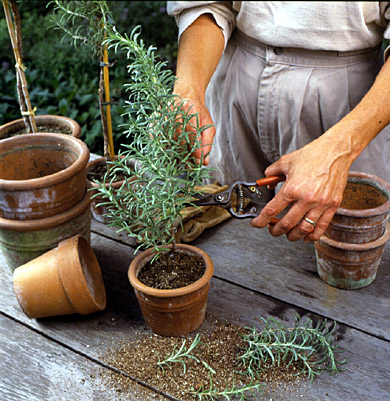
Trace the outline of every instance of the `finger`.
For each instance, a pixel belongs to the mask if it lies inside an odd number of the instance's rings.
[[[301,239],[305,238],[313,233],[317,228],[317,224],[319,224],[322,213],[322,211],[318,211],[311,210],[305,214],[301,220],[291,231],[287,233],[287,238],[291,241],[297,241]]]
[[[209,164],[209,155],[211,151],[214,135],[215,137],[216,130],[214,126],[203,131],[201,135],[200,142],[200,146],[199,148],[195,150],[194,155],[198,162],[203,161],[204,166]]]
[[[290,203],[289,201],[285,200],[280,196],[276,195],[277,196],[267,203],[267,204],[262,210],[260,214],[250,222],[250,225],[254,227],[262,228],[266,226],[279,214],[284,210],[285,210]],[[277,224],[280,222],[276,223]]]
[[[315,230],[311,233],[306,236],[305,238],[305,242],[312,241],[317,241],[324,234],[330,223],[333,217],[335,212],[337,209],[332,208],[328,208],[320,217],[318,221],[317,222]]]

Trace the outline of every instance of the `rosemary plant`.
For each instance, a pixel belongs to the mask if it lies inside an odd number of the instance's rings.
[[[285,325],[281,322],[271,317],[267,318],[260,317],[264,324],[264,329],[260,332],[255,328],[250,329],[250,333],[244,337],[246,347],[243,353],[239,358],[246,370],[245,375],[256,378],[267,362],[271,362],[271,365],[280,366],[281,362],[287,362],[287,367],[296,361],[300,364],[301,368],[297,375],[305,373],[311,381],[323,371],[328,371],[332,372],[341,371],[341,365],[346,364],[345,360],[340,361],[336,359],[336,355],[342,351],[333,344],[333,337],[336,327],[336,322],[331,328],[326,325],[327,321],[325,320],[314,326],[312,321],[308,319],[302,324],[301,318],[297,315],[294,326],[290,328]]]
[[[234,384],[230,387],[223,390],[219,390],[215,389],[212,380],[210,380],[209,388],[205,388],[203,385],[195,389],[187,390],[187,393],[192,395],[196,399],[199,401],[217,401],[223,399],[230,401],[235,400],[240,401],[249,400],[248,396],[247,398],[248,393],[251,393],[255,390],[260,390],[264,385],[260,383],[253,381],[241,387],[238,387]]]
[[[174,349],[171,354],[167,356],[164,360],[158,362],[157,364],[164,372],[164,366],[168,366],[173,363],[181,363],[183,367],[183,374],[187,373],[186,372],[186,364],[184,358],[189,358],[194,360],[199,363],[201,363],[213,374],[217,373],[204,361],[191,354],[200,343],[200,336],[201,335],[197,334],[192,342],[189,347],[186,347],[186,340],[184,339],[179,349],[179,350]]]
[[[126,178],[122,188],[117,192],[102,184],[98,190],[106,200],[103,204],[107,207],[110,224],[125,232],[131,237],[136,237],[141,246],[152,247],[159,253],[168,250],[168,244],[174,244],[174,233],[182,211],[199,191],[195,187],[202,184],[203,179],[208,176],[208,170],[202,167],[202,159],[198,163],[193,155],[195,149],[201,148],[200,141],[201,133],[209,126],[199,126],[197,114],[183,109],[183,100],[171,92],[176,78],[172,72],[166,68],[166,62],[158,60],[153,45],[147,48],[140,36],[140,30],[137,26],[129,36],[120,34],[114,29],[105,42],[116,51],[125,51],[129,62],[128,68],[129,82],[124,85],[130,99],[126,103],[126,114],[128,122],[124,128],[129,142],[123,145],[125,149],[114,163],[110,174],[106,176],[106,182],[110,181],[112,174],[123,173]]]
[[[88,46],[96,57],[100,59],[100,76],[98,92],[99,96],[99,104],[102,128],[104,140],[104,155],[107,160],[113,160],[115,155],[113,141],[111,114],[111,106],[109,84],[109,73],[108,68],[111,66],[108,60],[108,53],[106,44],[104,42],[107,36],[107,32],[111,30],[114,24],[112,15],[106,0],[90,0],[86,1],[74,0],[52,0],[47,5],[54,4],[53,14],[51,18],[54,28],[64,31],[64,38],[69,38],[76,48],[81,45]]]

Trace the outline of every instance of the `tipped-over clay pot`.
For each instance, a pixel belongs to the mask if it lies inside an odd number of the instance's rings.
[[[93,251],[86,240],[82,236],[78,235],[61,242],[58,246],[15,270],[13,277],[15,294],[22,309],[29,318],[36,318],[78,313],[84,315],[103,310],[106,305],[106,294],[99,264]]]
[[[210,286],[210,280],[213,274],[213,263],[208,254],[196,247],[185,244],[177,244],[178,249],[201,255],[205,262],[206,268],[203,276],[195,282],[187,286],[180,288],[168,290],[151,288],[145,285],[137,278],[138,273],[144,264],[154,256],[154,249],[149,249],[141,253],[131,262],[128,273],[130,282],[133,287],[145,321],[154,333],[166,336],[178,336],[187,334],[197,329],[203,322],[205,318],[209,286]]]

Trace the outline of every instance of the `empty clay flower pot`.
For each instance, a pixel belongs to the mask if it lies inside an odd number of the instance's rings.
[[[50,133],[41,133],[39,134],[29,134],[17,136],[0,141],[0,217],[15,220],[27,220],[40,219],[56,215],[65,212],[82,200],[85,195],[86,187],[86,173],[85,169],[89,159],[89,151],[86,145],[80,140],[69,135]]]
[[[315,246],[318,274],[325,282],[335,287],[345,289],[355,289],[367,286],[375,280],[380,263],[385,244],[388,240],[390,236],[390,225],[388,224],[383,235],[373,241],[366,243],[345,243],[331,239],[325,235],[315,242]]]
[[[149,249],[141,253],[131,262],[128,274],[131,285],[133,286],[145,321],[154,333],[166,336],[178,336],[187,334],[197,329],[203,322],[205,317],[210,280],[213,274],[213,263],[208,254],[196,247],[184,244],[177,244],[178,249],[201,255],[205,262],[206,268],[203,276],[195,282],[187,286],[180,288],[168,290],[151,288],[145,285],[137,278],[137,276],[143,265],[154,256],[154,249]]]
[[[24,264],[57,246],[59,242],[78,234],[83,235],[86,239],[90,238],[91,217],[90,204],[90,195],[87,190],[82,200],[70,209],[60,214],[42,219],[19,221],[21,220],[11,220],[0,218],[0,247],[11,270],[13,270],[17,267]]]
[[[82,236],[78,235],[61,242],[58,246],[15,270],[13,277],[15,294],[22,309],[29,318],[36,318],[77,313],[84,315],[103,310],[106,305],[106,295],[100,268],[93,250]]]
[[[346,188],[344,192],[342,203],[336,212],[325,234],[328,238],[345,243],[366,243],[371,242],[379,238],[384,234],[390,211],[390,184],[376,176],[368,174],[350,171]]]
[[[35,117],[38,132],[60,133],[73,136],[73,137],[80,138],[81,134],[81,129],[79,124],[74,120],[68,117],[53,115],[41,115]],[[21,118],[10,122],[0,126],[0,139],[5,139],[17,135],[25,134],[26,130],[24,120],[25,119]]]

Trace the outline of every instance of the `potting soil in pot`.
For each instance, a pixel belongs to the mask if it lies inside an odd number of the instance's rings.
[[[359,210],[370,209],[378,207],[388,201],[387,197],[381,192],[377,189],[372,186],[361,183],[348,182],[344,191],[343,198],[340,208]]]
[[[142,268],[138,274],[138,279],[144,284],[150,287],[158,289],[172,289],[184,287],[195,282],[202,277],[206,268],[204,260],[200,255],[189,254],[189,252],[179,251],[163,253],[157,260],[147,262]]]

